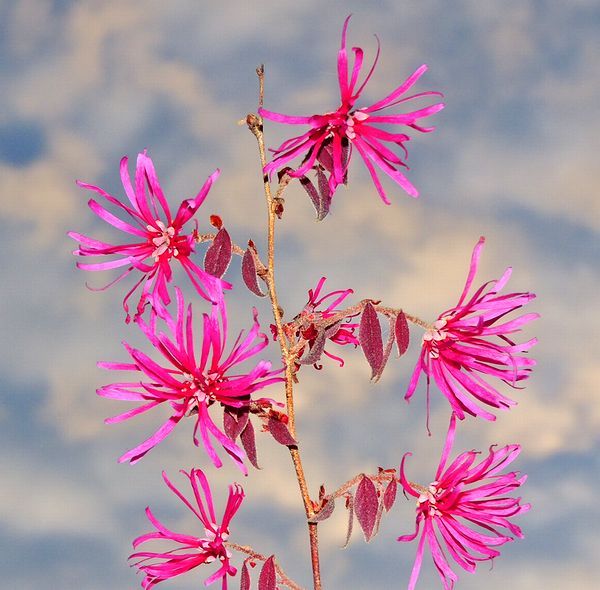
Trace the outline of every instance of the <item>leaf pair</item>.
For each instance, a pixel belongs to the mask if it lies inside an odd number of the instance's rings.
[[[365,541],[369,542],[377,533],[383,512],[389,512],[395,502],[397,491],[397,481],[394,473],[384,490],[379,482],[375,483],[371,478],[366,475],[362,477],[354,495],[347,496],[346,504],[349,514],[347,533],[344,548],[348,545],[352,533],[354,516],[358,522],[364,534]]]
[[[361,315],[359,327],[359,338],[362,350],[372,370],[371,380],[377,382],[381,376],[389,358],[394,341],[396,341],[399,357],[405,353],[409,344],[409,329],[405,314],[401,310],[397,315],[389,317],[389,335],[384,348],[381,326],[377,312],[373,304],[368,301]]]
[[[223,277],[230,265],[233,252],[233,244],[227,231],[222,225],[221,219],[217,216],[213,214],[211,221],[215,227],[218,227],[218,231],[212,243],[206,252],[204,260],[204,268],[207,273],[219,278]],[[253,242],[250,240],[247,248],[242,257],[241,272],[244,283],[251,292],[260,297],[264,297],[266,294],[262,292],[258,280],[258,272],[256,263],[257,253]]]
[[[264,563],[259,574],[258,585],[258,590],[277,590],[277,579],[274,559],[274,555],[271,555]],[[251,590],[251,580],[248,567],[248,562],[250,562],[252,558],[249,558],[244,561],[241,573],[240,590]]]

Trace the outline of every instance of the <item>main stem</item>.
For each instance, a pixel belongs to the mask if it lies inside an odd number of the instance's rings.
[[[263,131],[263,121],[259,115],[249,114],[246,121],[249,128],[257,139],[263,176],[263,184],[267,207],[268,219],[268,250],[267,271],[264,277],[267,285],[283,360],[285,367],[285,381],[286,407],[288,418],[288,427],[292,437],[296,438],[293,386],[294,382],[293,373],[295,357],[291,351],[283,330],[282,313],[278,300],[275,281],[275,227],[277,203],[273,197],[268,175],[263,173],[267,162]],[[288,446],[296,475],[307,519],[312,519],[315,514],[307,485],[299,449],[295,446]],[[322,590],[320,570],[317,523],[308,522],[310,548],[314,590]],[[262,107],[264,94],[264,67],[260,66],[256,71],[259,79],[259,106]]]

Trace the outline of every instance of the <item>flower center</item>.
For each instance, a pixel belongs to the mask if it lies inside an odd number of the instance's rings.
[[[171,225],[167,228],[161,220],[156,220],[156,227],[151,225],[147,225],[147,229],[154,237],[151,238],[151,242],[155,247],[155,248],[151,255],[154,259],[157,263],[160,257],[167,251],[174,256],[178,256],[179,252],[177,247],[171,246],[175,236],[175,230]]]
[[[188,373],[184,373],[185,380],[181,386],[181,391],[187,399],[188,407],[188,415],[195,414],[199,405],[205,403],[209,406],[217,400],[220,384],[224,379],[218,374],[210,374],[206,376],[196,377]]]
[[[357,122],[361,122],[367,119],[369,116],[368,114],[362,111],[358,110],[359,111],[349,112],[346,121],[346,128],[345,133],[348,139],[352,140],[356,137],[355,124]]]
[[[440,497],[445,491],[444,489],[438,487],[440,482],[434,481],[426,488],[419,486],[412,486],[420,492],[417,502],[418,509],[423,512],[428,516],[432,517],[435,516],[441,516],[441,512],[437,504]]]
[[[423,344],[427,345],[429,349],[429,356],[434,359],[439,357],[438,343],[446,339],[448,335],[447,331],[442,329],[447,325],[447,319],[439,319],[427,330],[423,336]]]

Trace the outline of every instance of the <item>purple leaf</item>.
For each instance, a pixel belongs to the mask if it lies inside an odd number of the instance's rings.
[[[287,425],[280,420],[273,417],[270,417],[267,424],[267,428],[272,435],[275,440],[282,445],[287,446],[293,446],[297,445],[297,441],[293,438],[288,429]]]
[[[326,169],[330,172],[333,172],[333,149],[330,141],[328,142],[326,141],[323,145],[318,154],[317,159],[323,166]]]
[[[381,328],[374,306],[368,302],[361,316],[359,331],[359,338],[361,347],[372,370],[372,379],[376,376],[382,365],[384,356]]]
[[[321,167],[317,167],[316,170],[320,200],[319,204],[318,217],[319,221],[323,220],[329,212],[332,199],[332,195],[327,178]]]
[[[240,440],[250,462],[255,468],[260,469],[257,460],[257,456],[255,440],[254,429],[250,420],[248,420],[246,425],[240,436]]]
[[[346,536],[345,542],[342,548],[346,548],[348,546],[352,533],[353,529],[354,515],[354,504],[353,497],[350,495],[346,497],[346,507],[348,510],[348,520]]]
[[[367,542],[372,538],[376,521],[379,502],[375,485],[368,477],[363,476],[357,488],[355,496],[355,510],[357,519],[362,529]]]
[[[390,329],[388,337],[385,348],[383,353],[383,357],[380,368],[372,378],[373,382],[378,382],[384,370],[390,355],[393,345],[395,339],[394,330],[394,318],[389,318],[390,325]]]
[[[373,531],[371,535],[371,539],[372,538],[378,533],[382,515],[384,511],[383,501],[378,502],[378,507]]]
[[[229,235],[225,228],[221,228],[216,235],[211,246],[207,249],[204,260],[204,267],[207,272],[212,275],[221,278],[225,273],[232,259],[232,243]]]
[[[247,560],[245,560],[242,567],[240,583],[240,590],[251,590],[251,581],[247,565]]]
[[[262,568],[259,576],[258,585],[258,590],[277,590],[276,583],[276,573],[274,561],[274,556],[270,556],[265,562]]]
[[[311,365],[316,363],[320,358],[323,352],[327,337],[325,330],[320,330],[317,335],[314,341],[307,354],[302,358],[298,359],[298,363],[302,365]]]
[[[384,492],[383,497],[383,505],[387,513],[391,509],[395,501],[397,492],[397,482],[395,476],[394,476],[387,486]]]
[[[396,318],[394,329],[396,341],[398,349],[399,356],[401,356],[405,353],[408,348],[409,344],[409,328],[407,320],[404,313],[400,311]]]
[[[244,429],[246,427],[249,417],[249,413],[247,410],[240,412],[233,409],[225,409],[223,416],[224,428],[225,434],[234,442]]]
[[[242,277],[248,289],[256,295],[263,298],[266,294],[261,291],[258,281],[254,256],[249,246],[245,252],[242,259]]]
[[[335,501],[333,497],[327,500],[324,506],[320,509],[318,513],[314,515],[314,517],[309,520],[309,523],[314,523],[321,522],[329,518],[333,514],[335,506]]]
[[[312,181],[306,176],[300,176],[299,179],[301,185],[304,189],[310,198],[313,205],[316,211],[317,215],[319,215],[321,210],[320,203],[320,198],[319,194]]]

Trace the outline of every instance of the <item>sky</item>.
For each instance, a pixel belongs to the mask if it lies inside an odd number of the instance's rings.
[[[364,95],[365,105],[384,96],[424,62],[430,66],[418,89],[443,91],[446,108],[434,118],[435,132],[411,139],[408,176],[421,192],[416,201],[390,182],[385,186],[393,204],[383,205],[358,158],[351,167],[348,187],[337,191],[330,216],[318,224],[306,195],[296,186],[287,191],[285,218],[278,223],[277,264],[282,305],[291,318],[304,306],[307,291],[324,275],[332,289],[354,288],[356,300],[373,298],[431,320],[454,304],[463,286],[472,249],[481,234],[487,238],[478,276],[482,283],[513,267],[510,290],[536,292],[531,309],[542,316],[523,333],[540,339],[532,354],[539,364],[523,390],[507,392],[520,403],[492,424],[471,419],[460,425],[456,451],[518,442],[524,448],[514,467],[530,476],[521,493],[534,509],[518,519],[526,538],[504,547],[492,570],[484,563],[473,576],[460,570],[458,588],[531,590],[593,587],[598,579],[600,454],[599,285],[600,180],[597,162],[600,5],[592,0],[506,0],[418,1],[226,1],[218,5],[198,0],[79,0],[0,0],[0,241],[3,253],[0,320],[5,335],[0,346],[0,545],[0,566],[6,586],[23,590],[44,587],[84,590],[139,587],[141,579],[127,564],[133,538],[149,530],[143,509],[148,505],[175,529],[195,526],[160,480],[160,472],[199,467],[208,472],[220,507],[227,484],[238,479],[248,495],[233,525],[235,541],[276,557],[292,578],[308,588],[310,573],[303,512],[287,451],[263,435],[258,440],[261,469],[244,478],[231,463],[216,471],[194,446],[188,423],[135,466],[117,464],[117,457],[157,428],[158,415],[107,427],[102,420],[124,408],[94,394],[112,376],[96,368],[97,360],[127,360],[121,341],[143,344],[133,325],[125,326],[121,311],[122,285],[98,294],[84,287],[109,281],[75,270],[69,229],[105,238],[115,237],[86,207],[88,195],[73,182],[81,178],[122,198],[118,167],[121,157],[148,149],[172,206],[193,195],[217,166],[223,171],[197,218],[207,228],[209,214],[219,213],[237,244],[252,238],[264,253],[266,220],[255,138],[238,122],[257,106],[256,65],[266,64],[265,107],[299,116],[337,109],[336,57],[343,20],[352,12],[349,41],[364,48],[368,64],[381,40],[381,59]],[[375,386],[360,351],[347,351],[345,368],[326,361],[322,371],[303,368],[297,391],[298,435],[313,495],[322,482],[331,490],[358,473],[398,466],[404,452],[413,451],[414,479],[428,481],[437,464],[448,420],[448,407],[441,395],[432,399],[432,437],[426,435],[423,387],[408,406],[402,398],[419,351],[420,335],[414,332],[407,355],[391,364]],[[367,546],[357,534],[343,551],[345,514],[341,506],[320,529],[325,589],[406,588],[416,547],[394,540],[414,528],[414,504],[401,498]],[[253,305],[268,332],[270,307],[243,289],[236,260],[227,274],[235,287],[228,301],[232,333],[249,325]],[[174,589],[199,588],[207,572],[197,571],[163,586]],[[265,123],[266,142],[273,148],[290,135],[290,128]],[[441,588],[428,557],[419,588]]]

